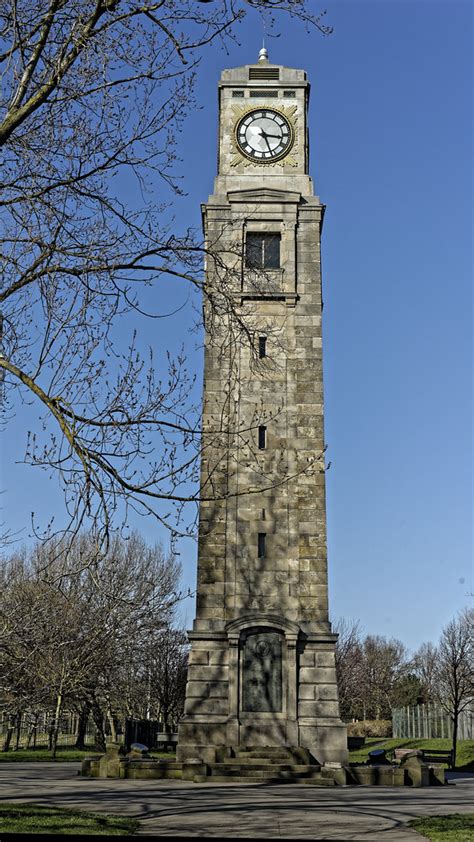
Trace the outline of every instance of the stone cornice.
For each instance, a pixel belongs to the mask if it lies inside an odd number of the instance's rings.
[[[272,188],[262,187],[260,188],[228,191],[227,196],[229,203],[246,203],[250,204],[261,203],[267,203],[280,204],[284,203],[293,204],[299,204],[301,200],[301,192],[280,190]]]

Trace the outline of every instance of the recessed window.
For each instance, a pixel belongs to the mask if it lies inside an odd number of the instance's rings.
[[[295,90],[284,90],[283,95],[284,97],[289,98],[295,98],[296,94]]]
[[[266,533],[258,533],[258,557],[261,558],[265,557],[266,553]]]
[[[260,269],[276,269],[280,268],[280,247],[281,235],[278,233],[258,233],[248,232],[246,236],[246,251],[245,260],[247,268]]]
[[[266,357],[266,349],[267,337],[263,336],[259,336],[259,343],[258,347],[259,357],[261,359]]]
[[[242,90],[233,90],[232,93],[232,97],[235,98],[243,98],[244,96],[244,91]]]
[[[259,426],[258,431],[258,446],[261,450],[266,448],[266,433],[267,429],[266,426]]]

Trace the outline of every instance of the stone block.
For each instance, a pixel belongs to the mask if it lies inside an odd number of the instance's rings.
[[[193,781],[197,775],[198,776],[207,777],[207,763],[204,763],[199,760],[191,760],[182,763],[182,780]],[[208,747],[200,747],[199,755],[209,753]],[[212,759],[208,762],[214,762]]]
[[[299,662],[301,667],[315,667],[315,652],[311,650],[306,650],[301,653]],[[301,674],[300,679],[301,681]]]
[[[299,697],[300,701],[304,701],[315,702],[316,685],[303,685],[305,684],[299,686]]]
[[[300,684],[310,683],[313,684],[317,683],[330,684],[336,684],[335,668],[328,668],[315,667],[311,668],[302,668],[300,671]]]
[[[356,767],[351,767],[350,773],[354,779],[358,784],[363,785],[374,786],[376,782],[377,776],[377,770],[375,767],[363,766]]]
[[[195,682],[205,682],[222,681],[227,679],[227,667],[222,665],[214,665],[190,665],[188,669],[188,681]]]
[[[208,696],[209,690],[208,683],[195,680],[191,680],[188,678],[186,693],[186,697],[195,697],[199,698]]]
[[[338,690],[336,684],[329,684],[325,685],[319,684],[317,686],[317,697],[318,701],[325,702],[338,702]]]
[[[221,681],[215,680],[210,683],[209,688],[209,697],[212,699],[218,698],[227,699],[228,695],[228,681]]]
[[[194,665],[207,665],[209,662],[209,651],[201,650],[193,647],[189,654],[189,666]]]
[[[323,667],[334,668],[335,660],[334,651],[315,651],[315,662],[317,667]]]
[[[209,653],[209,661],[210,665],[217,666],[226,667],[228,664],[228,648],[218,648],[220,649],[210,650]]]
[[[442,764],[433,764],[429,763],[429,777],[431,785],[446,785],[446,780],[445,769]]]
[[[414,755],[408,755],[401,760],[400,767],[405,771],[405,780],[408,785],[415,787],[420,787],[429,786],[430,780],[430,773],[428,765],[424,763],[421,757]]]
[[[99,758],[98,771],[98,777],[105,778],[120,778],[120,768],[125,759],[121,753],[121,746],[115,744],[108,747],[106,753]]]

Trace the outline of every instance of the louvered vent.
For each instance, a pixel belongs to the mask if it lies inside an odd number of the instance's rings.
[[[250,97],[258,97],[263,98],[274,97],[278,97],[278,91],[272,89],[266,88],[268,89],[256,89],[250,90]]]
[[[279,79],[279,68],[263,67],[253,67],[249,69],[249,80],[272,80]]]

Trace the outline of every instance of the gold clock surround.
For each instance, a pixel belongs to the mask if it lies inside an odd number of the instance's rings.
[[[278,166],[297,166],[297,160],[292,153],[296,151],[298,143],[297,118],[296,114],[297,110],[297,105],[276,107],[273,103],[258,105],[254,103],[248,107],[232,104],[232,109],[234,113],[234,127],[231,139],[233,155],[230,162],[231,166],[236,166],[242,163],[246,166],[263,166],[267,167]],[[292,137],[292,141],[287,150],[280,156],[276,159],[261,159],[257,160],[245,154],[238,142],[238,128],[243,118],[251,113],[260,110],[267,110],[278,114],[286,120],[289,124]]]

